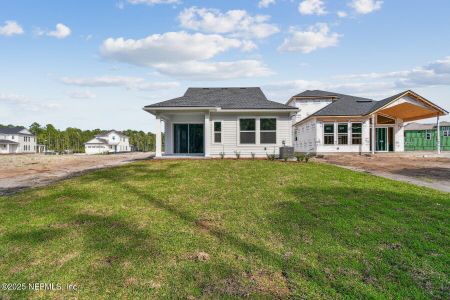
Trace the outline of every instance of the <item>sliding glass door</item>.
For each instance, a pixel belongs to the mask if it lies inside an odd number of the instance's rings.
[[[174,153],[187,154],[200,154],[204,153],[204,124],[173,124],[174,132]]]

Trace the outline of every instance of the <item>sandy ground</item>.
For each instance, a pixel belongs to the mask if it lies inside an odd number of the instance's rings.
[[[126,154],[102,155],[41,155],[37,154],[29,155],[0,155],[0,194],[9,194],[26,188],[46,185],[50,183],[77,175],[85,171],[114,166],[120,165],[138,160],[146,159],[152,156],[152,153],[128,153]]]
[[[367,172],[375,175],[428,187],[447,192],[450,192],[450,153],[446,153],[438,157],[431,153],[417,153],[415,154],[409,153],[395,155],[389,154],[377,154],[373,157],[356,155],[329,155],[317,160],[345,167],[353,170]]]

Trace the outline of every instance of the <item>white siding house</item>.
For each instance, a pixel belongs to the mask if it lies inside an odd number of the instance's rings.
[[[379,101],[336,93],[316,90],[312,91],[308,90],[291,98],[287,103],[300,109],[293,122],[294,149],[298,152],[323,153],[364,153],[387,152],[404,152],[404,124],[411,121],[433,117],[438,117],[449,113],[430,101],[411,91],[407,91]]]
[[[0,154],[29,153],[36,153],[36,137],[29,130],[22,127],[8,127],[4,128],[0,128]]]
[[[182,97],[146,106],[144,110],[156,116],[156,157],[161,156],[161,122],[164,122],[165,150],[164,155],[198,155],[210,157],[219,157],[222,153],[226,157],[235,157],[237,152],[243,157],[257,156],[262,157],[273,153],[278,154],[282,145],[292,146],[292,118],[298,110],[294,107],[267,100],[260,88],[189,88]]]
[[[84,144],[85,148],[85,153],[88,154],[115,153],[120,152],[130,152],[131,148],[129,144],[129,138],[121,132],[114,130],[104,132],[96,136],[92,139]]]

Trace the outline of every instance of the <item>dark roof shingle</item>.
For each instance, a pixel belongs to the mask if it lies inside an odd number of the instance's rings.
[[[17,127],[6,127],[0,128],[0,133],[5,134],[24,134],[19,132],[27,128],[25,128],[20,126],[15,126]],[[26,133],[25,135],[27,135]]]
[[[188,88],[183,96],[169,100],[145,106],[145,108],[179,107],[219,107],[225,109],[297,109],[294,107],[268,100],[262,91],[259,87],[249,87],[245,88]]]

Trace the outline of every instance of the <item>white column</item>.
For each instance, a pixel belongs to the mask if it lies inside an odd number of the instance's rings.
[[[437,153],[439,154],[441,153],[440,140],[440,130],[439,117],[439,113],[437,116],[437,131],[436,135],[437,145]]]
[[[375,154],[376,141],[375,138],[375,114],[373,114],[372,117],[372,132],[371,130],[372,138],[372,154]]]
[[[210,118],[210,114],[208,111],[206,114],[205,112],[204,135],[204,153],[205,157],[209,157],[210,155],[210,148],[211,132],[210,127],[211,129]]]
[[[162,149],[161,130],[161,121],[160,116],[156,115],[155,133],[156,137],[156,151],[155,156],[157,157],[161,157],[162,155]]]

